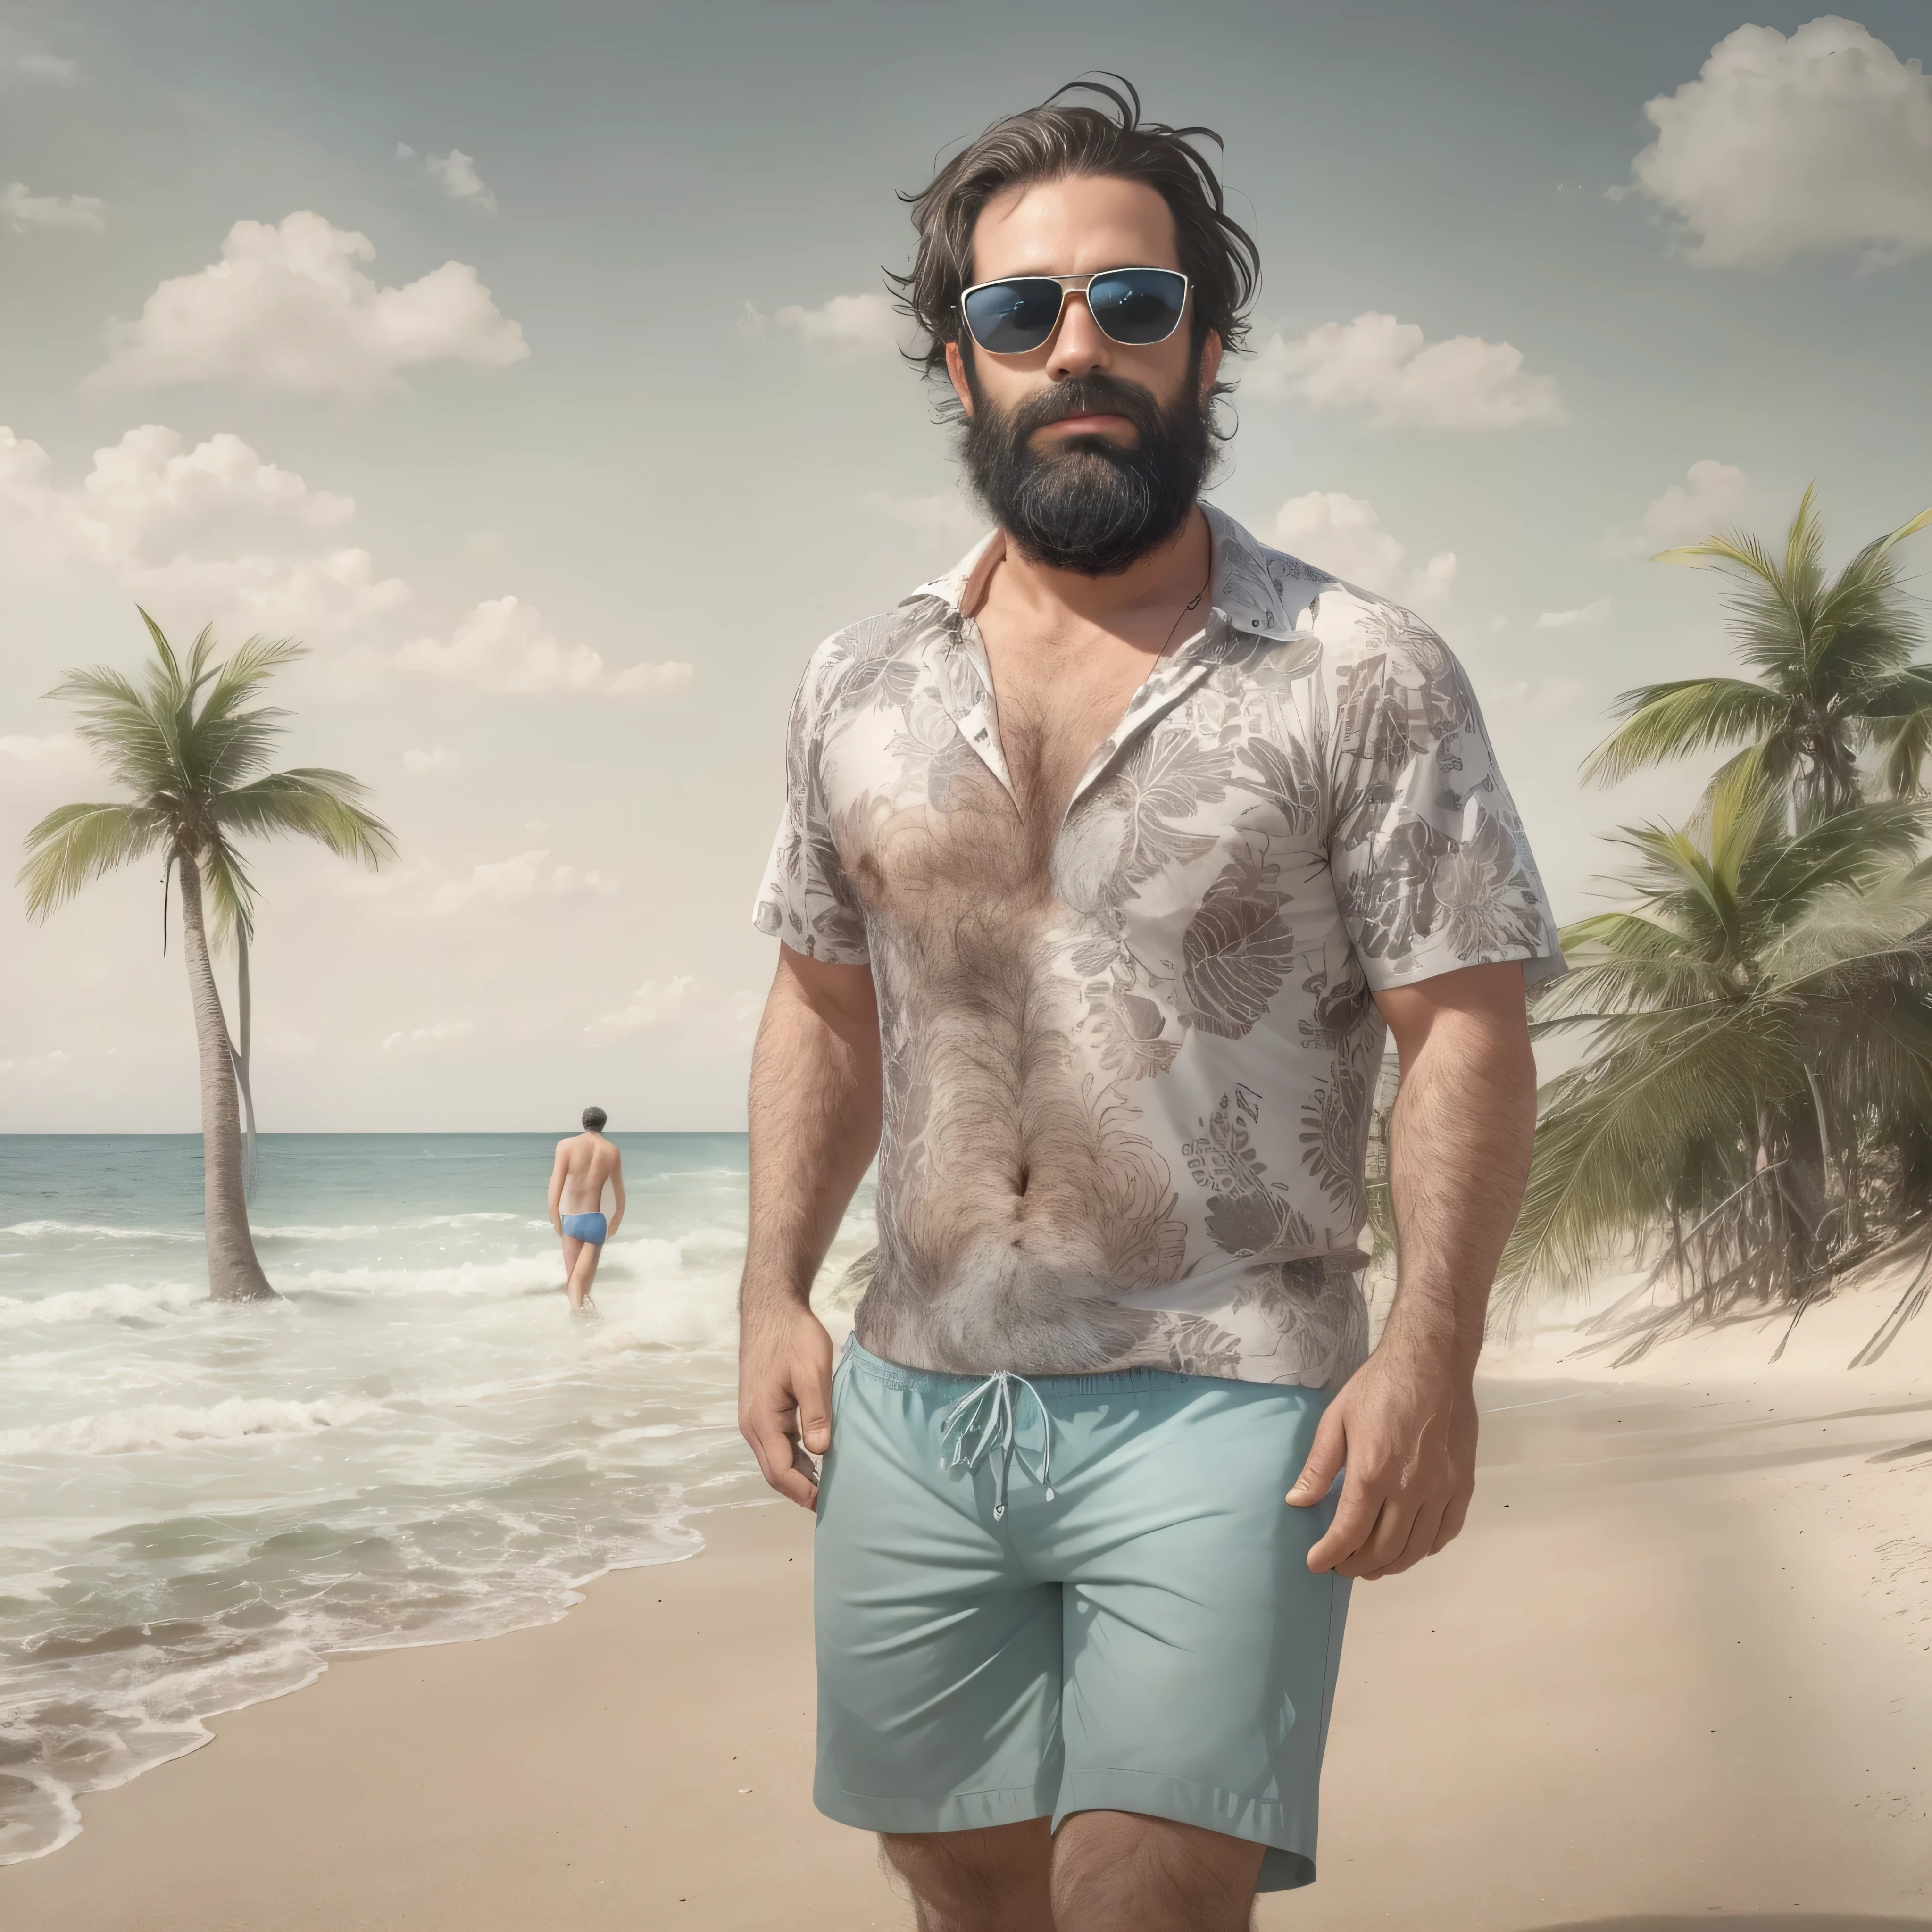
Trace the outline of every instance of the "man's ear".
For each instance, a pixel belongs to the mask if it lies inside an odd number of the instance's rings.
[[[1201,358],[1200,379],[1200,395],[1204,405],[1209,392],[1216,379],[1223,356],[1223,343],[1217,332],[1210,329],[1204,340]]]
[[[946,364],[949,377],[965,415],[970,418],[974,413],[973,395],[959,344],[956,339],[947,342],[945,347]]]

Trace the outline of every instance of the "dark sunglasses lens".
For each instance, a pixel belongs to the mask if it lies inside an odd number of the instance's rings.
[[[965,316],[975,341],[988,352],[1004,355],[1023,354],[1040,348],[1052,332],[1060,308],[1061,290],[1057,281],[1042,278],[1021,278],[988,284],[972,291],[964,300]]]
[[[1152,269],[1132,269],[1108,273],[1096,278],[1088,292],[1088,304],[1096,324],[1110,338],[1123,345],[1143,346],[1166,340],[1179,324],[1186,299],[1186,279],[1178,272]]]

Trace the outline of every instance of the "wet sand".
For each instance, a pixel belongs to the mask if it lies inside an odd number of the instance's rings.
[[[1932,1396],[1930,1320],[1876,1371],[1848,1376],[1828,1322],[1774,1372],[1762,1366],[1776,1339],[1733,1333],[1614,1372],[1548,1335],[1484,1376],[1484,1479],[1466,1536],[1416,1573],[1357,1591],[1331,1738],[1317,1886],[1262,1901],[1261,1927],[1509,1932],[1561,1926],[1668,1932],[1735,1916],[1783,1932],[1847,1932],[1876,1920],[1932,1932]],[[606,1577],[562,1623],[480,1643],[339,1658],[314,1688],[214,1721],[214,1743],[122,1789],[86,1798],[83,1835],[52,1857],[0,1870],[0,1920],[13,1932],[515,1932],[671,1927],[835,1932],[911,1924],[878,1870],[870,1842],[811,1810],[810,1520],[777,1503],[705,1518],[706,1551],[691,1562]]]

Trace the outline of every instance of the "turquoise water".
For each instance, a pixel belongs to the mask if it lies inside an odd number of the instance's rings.
[[[571,1316],[544,1203],[554,1136],[265,1136],[252,1222],[279,1303],[230,1309],[208,1303],[200,1235],[201,1163],[198,1137],[0,1137],[0,1861],[40,1855],[79,1830],[75,1795],[122,1781],[206,1740],[202,1718],[310,1682],[329,1650],[478,1637],[561,1616],[582,1582],[613,1567],[676,1558],[698,1547],[694,1512],[759,1492],[734,1422],[733,1298],[743,1250],[746,1144],[742,1135],[622,1136],[630,1212],[599,1269],[592,1314]],[[863,1190],[832,1257],[837,1265],[868,1244],[871,1198]]]

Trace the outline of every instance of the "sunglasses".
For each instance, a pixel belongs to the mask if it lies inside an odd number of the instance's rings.
[[[974,340],[984,352],[1000,356],[1023,355],[1039,349],[1054,335],[1069,293],[1082,293],[1095,323],[1111,340],[1124,346],[1150,346],[1168,338],[1179,326],[1186,308],[1189,278],[1175,270],[1130,266],[1086,276],[1020,276],[989,281],[965,289],[960,298],[961,310]]]

